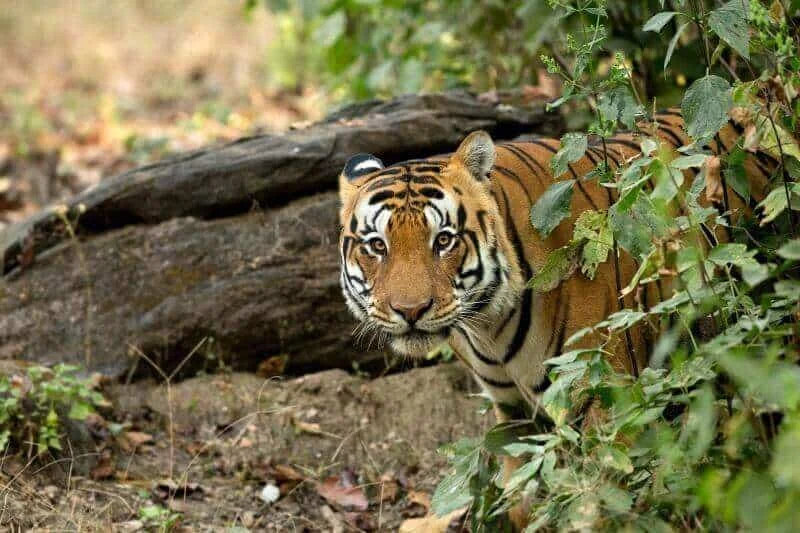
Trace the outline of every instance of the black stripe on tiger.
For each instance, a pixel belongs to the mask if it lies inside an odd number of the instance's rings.
[[[492,359],[482,353],[473,343],[471,338],[463,328],[457,325],[456,328],[462,335],[466,340],[471,350],[477,359],[483,363],[489,366],[496,366],[500,364],[499,362]]]
[[[522,150],[515,146],[510,144],[503,144],[498,146],[506,149],[519,159],[526,167],[532,175],[538,178],[540,182],[545,183],[544,178],[548,178],[550,174],[537,160]]]
[[[557,356],[562,354],[564,345],[568,322],[569,316],[568,317],[570,305],[569,299],[565,299],[565,303],[559,330],[558,338],[556,342],[554,351],[552,356]]]
[[[661,115],[672,116],[676,116],[682,118],[682,115],[680,110],[675,108],[667,108],[656,113],[654,118],[656,118],[656,119]]]
[[[480,244],[474,232],[470,231],[465,231],[464,235],[469,239],[474,249],[474,253],[477,259],[477,263],[476,267],[468,271],[463,271],[464,264],[469,254],[465,254],[461,264],[459,267],[459,274],[462,279],[473,277],[477,277],[476,284],[480,282],[483,278],[484,268],[483,261],[480,252]]]
[[[677,133],[662,123],[658,123],[658,132],[666,134],[669,138],[672,144],[675,148],[683,146],[685,142]]]
[[[536,394],[540,394],[544,392],[552,383],[546,374],[543,379],[537,384],[532,386],[532,391]]]
[[[527,287],[523,293],[520,308],[520,317],[515,332],[503,358],[504,365],[514,359],[523,345],[529,331],[531,323],[532,289]],[[524,279],[530,279],[532,274],[532,270],[525,257],[522,243],[515,225],[513,224],[513,220],[509,219],[510,240],[515,251],[519,264],[523,271]],[[504,190],[502,191],[504,200],[507,207],[510,206],[508,198]]]
[[[521,178],[517,174],[511,170],[501,166],[495,165],[493,170],[499,173],[514,180],[522,189],[527,198],[528,202],[533,202],[532,198],[529,192],[522,182]]]
[[[500,388],[509,388],[516,387],[516,383],[512,381],[507,382],[503,381],[499,381],[494,379],[485,377],[478,372],[472,369],[476,376],[483,381],[493,387]]]
[[[599,210],[593,199],[589,195],[584,188],[579,177],[572,166],[568,164],[568,168],[571,174],[576,181],[576,185],[594,210]],[[553,154],[557,153],[557,149],[538,139],[533,139],[527,142],[541,147]]]
[[[384,191],[376,193],[370,197],[369,202],[370,205],[374,205],[379,203],[390,198],[394,197],[394,192],[390,190],[388,191]]]

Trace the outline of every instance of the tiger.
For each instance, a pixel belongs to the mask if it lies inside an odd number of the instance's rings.
[[[493,401],[500,420],[508,419],[508,412],[497,406],[535,405],[550,383],[545,361],[564,352],[566,340],[582,329],[596,324],[618,309],[650,306],[671,296],[661,284],[649,283],[638,294],[631,292],[620,298],[620,289],[629,283],[639,266],[631,255],[621,250],[616,259],[600,264],[593,280],[577,272],[547,292],[536,292],[527,282],[544,267],[549,253],[570,243],[576,219],[587,210],[605,211],[616,199],[616,192],[593,181],[581,180],[602,162],[614,169],[641,155],[641,133],[625,132],[603,139],[591,139],[583,156],[568,166],[567,176],[575,179],[569,215],[545,238],[531,225],[530,209],[559,176],[554,176],[549,163],[561,146],[558,139],[534,136],[519,141],[495,143],[485,131],[470,133],[452,154],[385,166],[374,154],[357,154],[348,159],[339,177],[341,285],[346,304],[363,329],[387,338],[392,350],[406,357],[421,357],[446,341]],[[613,337],[604,352],[614,370],[636,375],[647,365],[654,334],[640,325]],[[730,213],[751,212],[757,200],[765,196],[776,161],[761,153],[748,154],[743,166],[751,182],[751,199],[745,200],[729,187],[725,190],[726,205],[717,207]],[[668,109],[653,115],[650,132],[663,145],[675,149],[690,144],[679,109]],[[732,120],[707,144],[710,151],[721,156],[731,151],[744,128]],[[600,338],[590,332],[569,349],[596,346]],[[716,239],[730,239],[723,224],[713,229]],[[697,169],[686,169],[687,177]]]

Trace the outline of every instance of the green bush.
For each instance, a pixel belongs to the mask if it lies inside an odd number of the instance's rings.
[[[42,455],[51,450],[61,450],[65,418],[80,421],[84,420],[99,406],[106,402],[101,394],[93,390],[87,380],[76,377],[77,367],[60,364],[51,369],[40,366],[29,366],[24,373],[0,377],[0,448],[5,453],[10,450],[27,451],[28,455]]]
[[[800,116],[800,61],[797,57],[798,33],[794,18],[800,5],[736,0],[725,3],[672,2],[670,12],[656,13],[642,26],[645,31],[664,33],[670,43],[663,58],[667,68],[681,47],[698,51],[704,70],[681,94],[681,104],[687,131],[694,141],[677,155],[662,151],[646,131],[641,131],[641,154],[620,170],[602,164],[584,180],[598,180],[619,198],[607,211],[585,213],[578,219],[572,244],[554,253],[531,283],[540,291],[555,287],[576,262],[590,278],[599,263],[615,260],[620,247],[639,260],[640,269],[624,292],[631,292],[661,280],[675,288],[674,295],[656,305],[619,311],[568,340],[568,346],[592,330],[605,339],[640,323],[660,334],[647,367],[637,377],[615,373],[605,360],[606,346],[570,351],[548,361],[551,384],[540,401],[550,423],[533,427],[526,420],[498,425],[482,439],[461,441],[441,450],[454,466],[433,497],[434,511],[443,515],[455,507],[470,505],[473,531],[495,531],[504,527],[504,512],[523,499],[531,504],[531,532],[537,529],[663,531],[679,529],[794,531],[800,523],[800,459],[800,367],[798,361],[800,306],[800,243],[796,213],[800,208],[800,152],[794,137]],[[552,0],[556,14],[583,21],[580,31],[566,35],[567,58],[541,57],[550,72],[563,78],[564,94],[553,106],[585,107],[592,119],[586,132],[566,134],[552,163],[555,176],[586,152],[587,132],[606,139],[620,127],[631,128],[659,103],[635,83],[630,61],[623,52],[608,53],[607,6],[595,0]],[[744,149],[766,151],[780,163],[771,180],[773,191],[757,206],[752,224],[734,226],[714,209],[701,206],[699,200],[709,180],[720,179],[746,198],[750,193],[742,168]],[[568,216],[574,180],[556,181],[532,208],[531,219],[537,231],[545,236]],[[744,136],[730,153],[721,157],[722,175],[710,167],[712,142],[735,106],[738,115],[749,117]],[[506,454],[525,460],[504,486],[498,460]],[[728,226],[732,241],[720,244],[708,229],[710,223]],[[695,180],[682,186],[686,168],[694,168]],[[593,423],[585,423],[586,404],[594,407]],[[681,206],[682,216],[674,217],[673,206]]]
[[[324,86],[337,98],[360,98],[453,88],[469,88],[480,91],[517,87],[538,82],[537,70],[542,67],[537,58],[542,50],[560,54],[562,45],[556,38],[563,30],[579,31],[580,19],[572,13],[560,18],[544,0],[467,1],[326,0],[246,0],[246,9],[251,10],[262,4],[276,16],[278,37],[269,53],[268,61],[274,83],[299,91],[308,86]],[[609,45],[624,51],[635,64],[645,86],[661,94],[673,87],[661,73],[664,46],[659,36],[640,30],[646,16],[659,6],[659,0],[613,1],[609,7],[611,17]],[[693,54],[678,52],[682,73],[690,77],[702,75]]]

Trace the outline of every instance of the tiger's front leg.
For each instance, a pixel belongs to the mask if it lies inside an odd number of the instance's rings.
[[[515,531],[523,531],[529,522],[530,508],[530,503],[524,499],[519,502],[510,509],[508,514]],[[526,462],[521,458],[508,455],[503,455],[503,485],[506,486],[514,472]],[[512,410],[506,407],[495,404],[494,409],[498,423],[509,422],[516,419],[516,410]]]

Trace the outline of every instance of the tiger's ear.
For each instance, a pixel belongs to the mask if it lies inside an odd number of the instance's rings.
[[[349,183],[361,176],[384,168],[382,161],[376,157],[370,154],[361,153],[353,156],[348,159],[342,172],[342,175]]]
[[[362,183],[358,183],[358,178],[370,173],[384,168],[382,161],[373,155],[361,153],[350,157],[346,163],[339,177],[339,194],[342,206],[348,205],[358,190]]]
[[[486,180],[495,162],[495,146],[489,134],[484,131],[480,130],[472,133],[464,139],[455,153],[455,157],[459,158],[471,175],[477,180],[481,181]]]

